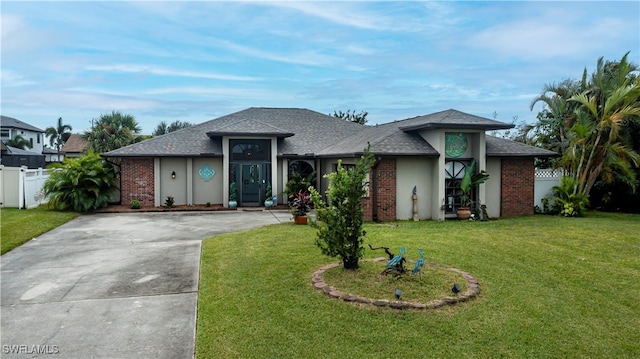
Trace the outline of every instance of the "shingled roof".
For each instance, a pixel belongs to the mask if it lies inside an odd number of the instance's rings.
[[[450,129],[468,129],[491,130],[500,130],[513,128],[514,125],[501,122],[481,117],[461,112],[453,109],[430,114],[416,117],[396,122],[404,132],[427,129],[437,129],[441,128]]]
[[[255,131],[261,128],[268,129],[268,134],[277,137],[286,137],[278,145],[278,156],[303,156],[318,153],[326,148],[347,137],[365,129],[365,126],[306,109],[290,108],[250,108],[164,135],[147,140],[103,154],[108,157],[167,157],[222,156],[222,135],[265,135]]]
[[[222,136],[253,136],[258,135],[279,137],[277,156],[290,158],[301,157],[350,157],[360,155],[367,146],[371,143],[371,151],[377,155],[437,157],[441,154],[419,135],[417,131],[440,128],[492,130],[513,128],[513,125],[463,113],[454,109],[375,126],[365,126],[306,109],[290,108],[249,108],[244,110],[109,152],[103,155],[110,157],[175,157],[222,156]],[[553,152],[487,135],[487,156],[547,157],[557,155]]]
[[[522,143],[488,135],[486,135],[486,153],[488,157],[536,157],[543,158],[559,156],[558,153],[545,149],[532,146]]]
[[[43,133],[43,130],[31,125],[14,118],[2,115],[0,117],[0,126],[4,128],[11,128],[20,129]]]

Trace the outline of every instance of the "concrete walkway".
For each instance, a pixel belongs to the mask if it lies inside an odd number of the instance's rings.
[[[200,256],[202,239],[213,235],[290,221],[290,214],[285,211],[211,212],[94,214],[81,216],[1,256],[1,358],[41,357],[60,358],[192,358],[194,354]]]

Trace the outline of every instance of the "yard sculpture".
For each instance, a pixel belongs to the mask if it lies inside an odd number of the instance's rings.
[[[389,247],[382,246],[378,247],[373,247],[369,244],[370,250],[376,250],[383,249],[389,258],[389,261],[381,274],[386,275],[390,273],[394,275],[400,276],[408,271],[405,265],[407,261],[405,257],[406,253],[406,247],[401,247],[398,256],[389,251]],[[425,261],[423,249],[419,249],[419,251],[421,258],[417,259],[414,268],[412,272],[412,275],[421,274],[421,269]]]

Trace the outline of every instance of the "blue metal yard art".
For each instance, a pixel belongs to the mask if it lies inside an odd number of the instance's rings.
[[[398,255],[394,255],[393,253],[389,251],[389,247],[382,246],[378,247],[373,247],[369,244],[370,250],[376,250],[383,249],[388,256],[389,260],[382,274],[386,275],[391,273],[396,276],[400,276],[408,271],[405,266],[407,259],[405,258],[407,251],[405,247],[401,247]],[[421,269],[425,262],[424,252],[422,249],[418,249],[421,258],[417,259],[414,268],[412,272],[413,275],[420,274],[421,276]]]

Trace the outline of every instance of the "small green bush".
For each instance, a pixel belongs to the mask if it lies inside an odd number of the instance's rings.
[[[105,163],[99,155],[91,151],[87,155],[77,158],[67,158],[61,163],[55,163],[50,166],[50,175],[43,185],[43,192],[49,199],[49,206],[58,210],[73,210],[79,212],[87,212],[107,205],[112,191],[116,188],[117,182],[113,169]]]
[[[174,205],[174,198],[171,196],[167,196],[166,200],[165,201],[165,206],[168,208],[172,208]]]
[[[321,250],[323,254],[333,257],[341,257],[344,269],[357,269],[359,260],[363,256],[364,250],[363,244],[365,232],[362,228],[364,214],[361,199],[366,193],[366,178],[375,161],[375,157],[367,147],[353,170],[348,170],[342,167],[341,161],[339,161],[337,171],[326,176],[330,181],[327,191],[328,204],[323,200],[319,192],[312,187],[308,187],[311,192],[311,199],[315,207],[317,220],[310,222],[318,231],[315,243]]]
[[[130,201],[130,208],[133,209],[140,209],[140,203],[139,201],[134,199]]]

